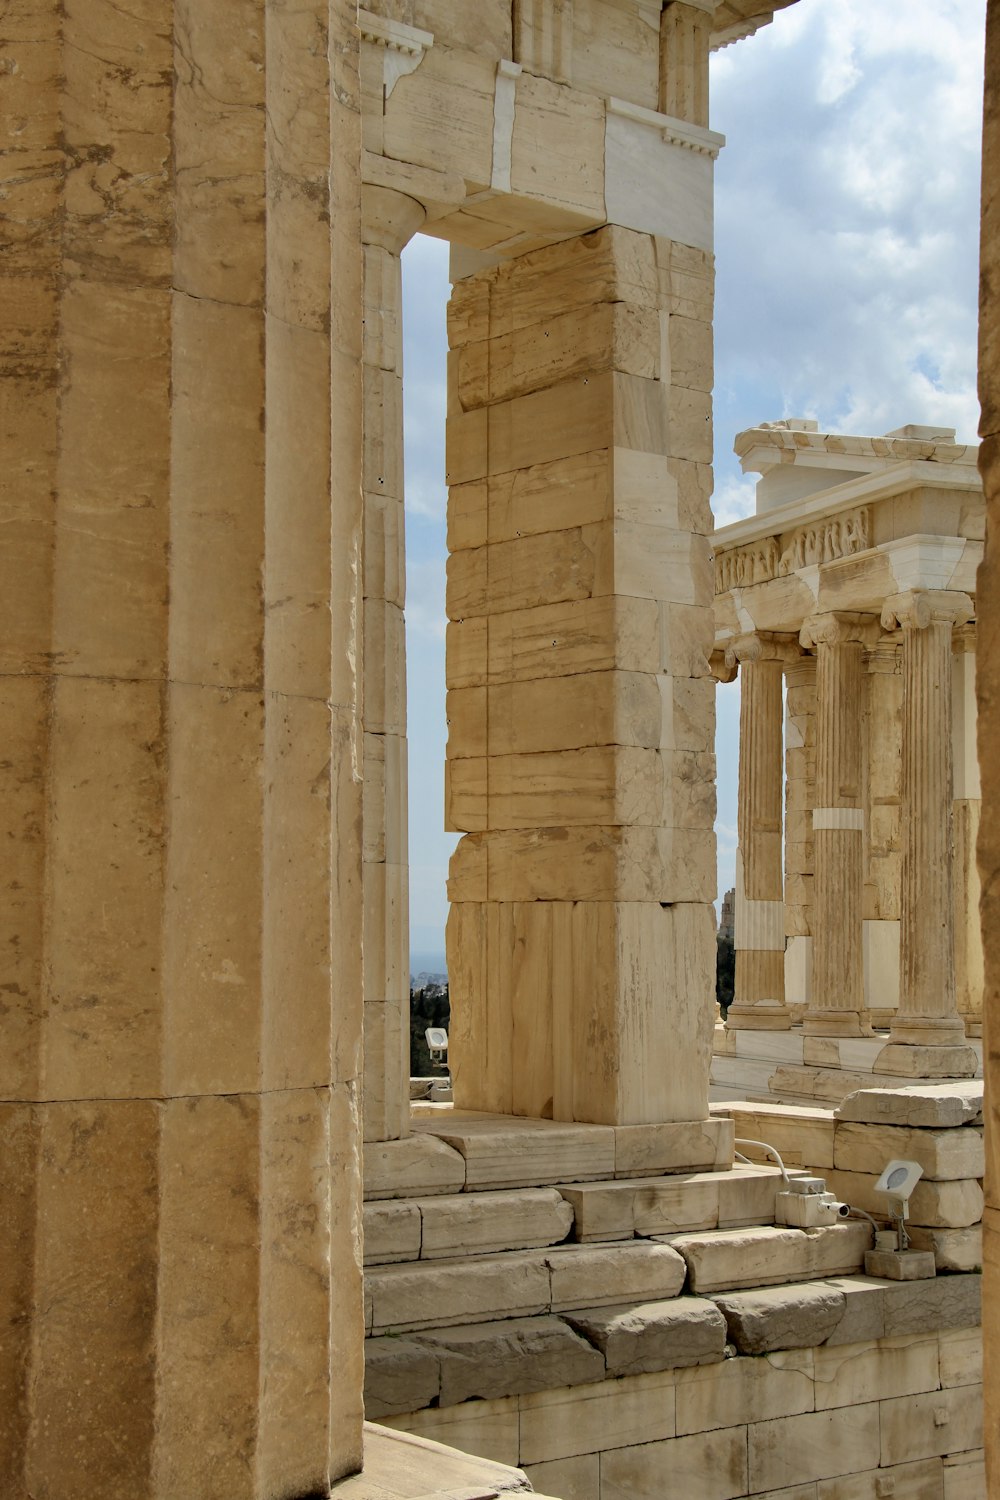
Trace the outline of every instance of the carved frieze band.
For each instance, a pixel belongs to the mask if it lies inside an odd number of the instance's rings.
[[[775,535],[739,548],[730,549],[716,554],[716,593],[764,582],[809,566],[818,565],[868,550],[871,545],[870,513],[868,507],[861,507],[799,528],[787,535]]]

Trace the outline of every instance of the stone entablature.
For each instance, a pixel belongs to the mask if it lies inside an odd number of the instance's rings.
[[[716,593],[723,593],[733,588],[750,586],[810,566],[818,565],[868,550],[871,544],[870,512],[867,507],[860,507],[794,530],[789,534],[780,533],[744,547],[716,550]]]

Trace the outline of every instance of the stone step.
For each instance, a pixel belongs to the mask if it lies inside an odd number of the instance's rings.
[[[948,1330],[976,1329],[980,1321],[980,1275],[955,1275],[917,1283],[850,1275],[804,1281],[786,1286],[700,1296],[690,1295],[578,1309],[556,1317],[550,1313],[411,1332],[401,1337],[374,1336],[366,1340],[366,1414],[384,1418],[433,1406],[448,1407],[470,1399],[493,1399],[720,1361],[726,1356],[758,1356],[788,1350],[858,1345],[885,1339],[920,1337]],[[857,1351],[845,1348],[845,1358],[857,1359]]]
[[[573,1225],[573,1210],[564,1197],[555,1188],[522,1189],[367,1202],[363,1207],[365,1265],[444,1258],[549,1246],[566,1239]]]
[[[368,1333],[400,1332],[474,1323],[634,1301],[661,1300],[679,1295],[685,1282],[686,1266],[681,1256],[666,1244],[636,1242],[595,1246],[568,1245],[547,1250],[515,1251],[450,1260],[383,1265],[371,1268],[365,1274],[366,1325]]]
[[[866,1221],[850,1221],[808,1230],[786,1227],[751,1227],[671,1236],[665,1241],[683,1257],[688,1269],[688,1289],[698,1296],[735,1289],[768,1287],[835,1275],[845,1275],[860,1271],[873,1238],[871,1225]]]
[[[364,1193],[366,1201],[502,1189],[729,1168],[733,1163],[732,1123],[724,1117],[646,1125],[608,1126],[557,1122],[417,1105],[413,1114],[413,1134],[401,1140],[364,1144]]]
[[[630,1239],[635,1235],[646,1237],[670,1233],[774,1223],[775,1196],[782,1183],[778,1168],[738,1165],[726,1171],[681,1174],[663,1178],[648,1178],[563,1186],[559,1189],[572,1206],[575,1214],[574,1237],[581,1242]]]
[[[729,1342],[741,1354],[760,1355],[784,1349],[850,1344],[902,1335],[924,1334],[941,1330],[976,1326],[980,1323],[981,1276],[956,1274],[914,1282],[886,1281],[861,1275],[828,1278],[784,1286],[715,1294],[710,1297],[726,1318]]]

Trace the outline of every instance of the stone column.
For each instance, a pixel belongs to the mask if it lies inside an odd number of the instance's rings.
[[[783,663],[791,643],[775,637],[755,635],[734,642],[729,653],[740,665],[740,726],[735,931],[735,991],[726,1024],[739,1029],[787,1029],[791,1021],[784,1000],[784,958],[785,948],[782,861],[782,713]]]
[[[449,484],[447,817],[464,834],[451,865],[448,949],[452,1007],[451,1052],[456,1101],[465,1107],[614,1125],[704,1118],[714,1007],[714,688],[707,659],[713,636],[709,493],[711,264],[707,254],[614,226],[506,262],[456,284],[448,317],[452,346],[447,468]],[[665,358],[674,347],[694,351],[682,361]]]
[[[902,685],[900,640],[897,634],[883,635],[866,655],[866,687],[868,700],[865,773],[863,780],[865,799],[865,881],[863,901],[864,962],[866,1007],[874,1024],[889,1025],[898,1003],[901,838],[900,829],[901,801]]]
[[[316,1494],[361,1465],[360,1070],[361,783],[357,680],[361,495],[359,144],[356,36],[349,6],[156,1],[124,14],[84,0],[69,13],[39,3],[5,39],[8,106],[29,123],[4,191],[12,232],[3,289],[16,312],[4,348],[6,509],[0,553],[0,804],[3,898],[0,908],[0,1492],[8,1500],[71,1494],[85,1500],[255,1499]]]
[[[363,685],[364,777],[364,1133],[368,1141],[400,1138],[409,1129],[409,964],[405,627],[405,565],[403,463],[401,250],[426,218],[423,206],[402,192],[366,184],[362,191],[362,232],[364,244],[364,662]]]
[[[857,1036],[865,1034],[862,932],[863,841],[864,824],[861,784],[861,718],[863,702],[863,645],[877,633],[877,623],[859,615],[827,614],[814,617],[803,626],[802,645],[815,649],[817,658],[817,733],[815,805],[813,811],[814,885],[812,992],[803,1025],[807,1036]]]
[[[884,625],[903,627],[902,835],[903,839],[899,1003],[888,1044],[877,1057],[876,1070],[909,1076],[960,1077],[975,1074],[977,1063],[974,1051],[965,1045],[964,1025],[956,1011],[952,823],[952,632],[954,624],[972,615],[971,599],[961,594],[913,592],[888,599],[883,612]]]
[[[709,46],[714,10],[711,0],[665,0],[660,22],[659,110],[668,116],[707,126],[709,113]]]
[[[982,936],[979,914],[981,887],[975,854],[981,816],[981,782],[976,747],[976,628],[975,623],[957,626],[953,635],[953,778],[956,1006],[969,1036],[981,1036],[984,977]]]
[[[816,658],[810,654],[799,654],[786,665],[785,781],[784,929],[785,933],[785,1001],[793,1019],[800,1019],[807,1005],[811,991],[813,884],[813,844],[812,813],[815,797],[816,736]]]

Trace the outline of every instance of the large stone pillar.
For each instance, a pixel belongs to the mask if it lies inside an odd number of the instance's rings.
[[[713,635],[709,497],[712,267],[708,254],[610,225],[457,283],[448,317],[452,347],[447,461],[450,492],[447,817],[465,835],[452,860],[448,946],[452,1007],[451,1050],[456,1103],[490,1111],[619,1124],[703,1118],[706,1113],[714,964],[714,688],[707,659]]]
[[[965,1045],[964,1025],[957,1012],[955,980],[952,813],[952,632],[954,624],[972,615],[971,599],[960,594],[913,592],[887,600],[882,619],[888,629],[898,624],[903,631],[902,834],[903,850],[900,913],[900,994],[889,1042],[877,1059],[876,1070],[910,1076],[972,1077],[978,1067],[975,1052]]]
[[[400,252],[426,217],[423,206],[403,193],[366,184],[362,193],[364,256],[364,663],[363,686],[364,767],[364,1129],[365,1140],[397,1139],[409,1129],[409,956],[405,627],[405,560],[403,466],[402,278]]]
[[[987,523],[984,559],[977,577],[977,682],[979,759],[983,798],[977,856],[982,885],[981,909],[985,973],[983,1010],[986,1162],[983,1243],[984,1424],[987,1486],[992,1493],[1000,1492],[1000,877],[1000,621],[1000,0],[987,0],[983,152],[979,356],[979,394],[982,407],[980,465],[986,500]]]
[[[787,1029],[791,1022],[784,1000],[785,934],[782,867],[783,719],[783,663],[789,652],[789,642],[757,634],[735,642],[729,652],[740,664],[740,725],[735,930],[735,991],[726,1022],[730,1027],[752,1029]]]
[[[807,1036],[857,1036],[865,1034],[862,929],[863,843],[864,826],[861,781],[861,721],[863,702],[863,645],[877,633],[878,623],[857,615],[827,614],[814,617],[803,626],[802,645],[815,650],[817,658],[816,800],[813,812],[813,849],[814,853],[812,990],[803,1025]]]
[[[981,1036],[984,976],[982,937],[979,914],[981,887],[976,859],[976,848],[981,816],[981,781],[976,746],[976,624],[957,626],[953,634],[953,812],[956,996],[958,1012],[964,1022],[967,1036]]]
[[[801,1019],[811,993],[813,884],[813,842],[812,813],[815,797],[816,739],[816,658],[808,654],[797,655],[786,667],[784,882],[785,958],[785,1002],[793,1019]]]
[[[7,404],[0,628],[2,916],[0,1041],[0,1489],[6,1500],[176,1500],[179,1495],[247,1500],[314,1494],[360,1465],[362,1310],[359,1259],[360,742],[355,671],[360,549],[360,276],[356,46],[350,5],[158,0],[127,13],[85,0],[70,11],[41,3],[6,30],[7,105],[26,123],[4,187],[11,254],[5,263]]]

